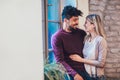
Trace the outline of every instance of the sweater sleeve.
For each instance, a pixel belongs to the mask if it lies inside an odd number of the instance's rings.
[[[96,65],[102,67],[103,67],[105,63],[106,59],[107,51],[107,43],[105,39],[103,38],[98,45],[98,60],[99,64]]]
[[[61,63],[66,69],[68,73],[69,74],[73,76],[74,77],[76,73],[77,75],[77,72],[73,69],[65,62],[64,57],[63,47],[62,38],[61,40],[60,36],[52,36],[51,45],[52,43],[52,48],[54,52],[56,60],[56,61]]]

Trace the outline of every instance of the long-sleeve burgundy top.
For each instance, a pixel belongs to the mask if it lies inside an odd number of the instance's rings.
[[[52,47],[55,55],[56,61],[62,63],[63,65],[66,69],[68,73],[69,74],[73,76],[74,77],[77,72],[77,70],[85,71],[83,70],[85,70],[84,65],[83,63],[77,62],[70,59],[69,56],[72,54],[77,54],[81,56],[82,58],[83,56],[83,51],[82,53],[83,48],[83,44],[84,38],[86,34],[83,30],[77,28],[76,30],[77,31],[73,33],[71,32],[67,32],[62,29],[61,29],[55,33],[52,37],[51,44],[52,42]]]

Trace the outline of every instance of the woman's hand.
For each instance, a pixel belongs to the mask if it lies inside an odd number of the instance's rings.
[[[72,55],[70,55],[70,58],[75,61],[82,62],[83,62],[84,59],[78,55],[76,54]]]

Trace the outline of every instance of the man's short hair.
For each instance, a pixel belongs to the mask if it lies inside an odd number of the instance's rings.
[[[62,13],[62,20],[64,20],[64,18],[69,19],[74,16],[82,16],[83,13],[81,13],[83,12],[74,7],[70,5],[67,6],[65,6]]]

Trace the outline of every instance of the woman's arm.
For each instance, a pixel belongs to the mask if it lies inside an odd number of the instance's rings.
[[[105,62],[106,58],[107,50],[107,44],[105,39],[103,39],[99,42],[98,47],[98,59],[97,60],[93,60],[82,58],[78,55],[74,54],[76,55],[71,55],[70,58],[75,61],[82,62],[86,64],[92,65],[100,67],[104,67]]]

